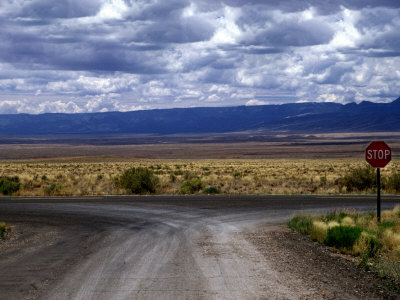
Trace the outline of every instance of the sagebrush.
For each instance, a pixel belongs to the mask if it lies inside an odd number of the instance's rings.
[[[188,187],[188,192],[199,193],[207,193],[206,188],[213,188],[210,193],[214,191],[224,194],[327,194],[350,193],[375,193],[374,183],[367,180],[368,184],[354,185],[359,180],[347,180],[351,174],[356,177],[364,172],[353,172],[353,170],[366,168],[366,164],[363,160],[347,159],[230,159],[163,160],[159,159],[111,160],[104,159],[104,161],[86,159],[82,161],[63,161],[43,160],[21,161],[0,161],[0,173],[10,177],[18,176],[20,187],[11,191],[13,195],[29,196],[58,195],[113,195],[124,194],[128,191],[116,182],[126,170],[133,168],[147,168],[158,178],[158,183],[155,193],[166,194],[176,194],[183,193],[187,185],[195,185],[189,181],[196,178],[200,180],[202,184],[199,189]],[[396,193],[399,185],[400,161],[395,159],[388,166],[381,170],[383,193]],[[361,191],[356,186],[361,187]]]
[[[127,193],[132,194],[143,194],[154,193],[156,192],[159,180],[154,174],[152,170],[147,168],[139,167],[137,168],[131,168],[125,171],[121,176],[116,179],[116,184],[121,187],[125,189]]]
[[[5,223],[1,222],[0,225],[0,239],[6,239],[8,235],[11,231],[11,227],[6,225]]]
[[[382,221],[379,224],[375,212],[370,212],[362,214],[355,211],[332,211],[324,215],[296,215],[289,220],[288,226],[292,229],[300,233],[309,235],[312,239],[331,247],[336,248],[345,253],[359,256],[361,265],[372,269],[382,276],[386,277],[394,283],[400,285],[400,244],[400,206],[396,206],[392,211],[383,211],[381,217]]]

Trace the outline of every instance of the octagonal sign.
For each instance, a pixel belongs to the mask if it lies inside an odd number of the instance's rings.
[[[391,160],[391,149],[385,142],[381,141],[373,141],[366,149],[366,160],[372,167],[377,168],[384,168]]]

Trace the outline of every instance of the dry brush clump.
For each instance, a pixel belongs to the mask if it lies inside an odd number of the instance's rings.
[[[19,177],[17,176],[9,177],[11,176],[0,176],[0,193],[4,195],[11,195],[15,193],[19,190],[21,186]]]
[[[288,222],[288,226],[292,229],[300,233],[308,235],[314,240],[334,248],[351,255],[359,256],[360,265],[373,270],[399,287],[400,281],[400,206],[396,206],[393,210],[382,212],[380,224],[377,221],[376,214],[372,212],[362,214],[354,211],[333,211],[325,215],[299,215],[295,216]]]
[[[374,186],[373,182],[360,190],[347,182],[346,178],[357,175],[353,170],[364,169],[366,164],[363,160],[346,159],[227,159],[169,160],[165,159],[121,160],[110,160],[104,162],[84,160],[56,161],[49,160],[15,161],[6,161],[0,162],[0,174],[10,177],[18,176],[20,185],[19,191],[14,191],[14,195],[94,195],[123,194],[127,191],[115,182],[129,168],[145,168],[152,171],[159,181],[156,193],[167,194],[216,192],[231,194],[324,194],[347,193],[374,193]],[[399,160],[393,160],[382,172],[383,188],[388,192],[394,193],[400,189],[400,164]]]
[[[154,172],[147,168],[141,167],[131,168],[127,170],[120,176],[115,179],[116,185],[124,189],[129,194],[151,194],[156,192],[158,188],[159,182],[158,177],[154,175]]]
[[[11,227],[6,225],[5,223],[1,222],[0,223],[0,239],[6,239],[8,235],[9,235],[11,231]]]

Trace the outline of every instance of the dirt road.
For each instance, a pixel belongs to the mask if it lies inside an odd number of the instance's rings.
[[[311,211],[345,207],[366,210],[375,209],[374,197],[276,196],[205,196],[189,197],[157,196],[150,197],[26,198],[1,198],[0,203],[0,220],[15,226],[10,240],[0,243],[0,299],[357,299],[361,298],[374,299],[395,298],[382,283],[350,263],[338,258],[328,260],[331,255],[322,248],[287,231],[282,225],[296,210]],[[383,207],[390,208],[400,203],[400,197],[388,197],[383,199]],[[309,276],[320,270],[330,276]],[[343,285],[337,282],[342,277]]]

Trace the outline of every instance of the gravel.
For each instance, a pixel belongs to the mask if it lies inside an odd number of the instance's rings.
[[[247,233],[246,237],[265,257],[269,259],[274,269],[279,270],[281,276],[286,277],[287,281],[293,283],[293,288],[300,287],[299,294],[299,299],[400,299],[400,296],[388,288],[382,279],[377,278],[375,274],[358,266],[355,258],[350,256],[343,255],[334,250],[330,249],[325,246],[311,240],[306,236],[294,232],[282,225],[283,226],[273,227],[268,226],[260,229],[254,233]],[[302,297],[301,291],[304,288],[312,293],[306,297]]]

